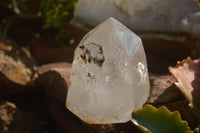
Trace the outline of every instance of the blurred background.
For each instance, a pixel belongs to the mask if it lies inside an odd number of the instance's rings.
[[[74,50],[79,42],[86,33],[109,17],[113,17],[119,21],[142,38],[143,43],[146,54],[149,72],[154,77],[149,77],[152,84],[154,80],[163,79],[163,81],[159,81],[159,86],[164,89],[169,88],[173,80],[169,75],[168,66],[175,66],[178,61],[188,57],[199,58],[200,52],[200,0],[189,0],[119,0],[0,0],[0,133],[63,133],[68,132],[72,133],[79,132],[132,132],[141,133],[130,122],[125,124],[93,126],[85,124],[77,118],[65,108],[65,99],[69,82],[71,64],[73,59]],[[182,95],[175,89],[176,95],[175,101],[182,99]],[[196,122],[195,118],[191,120],[194,126]],[[171,96],[173,93],[166,93]],[[173,101],[164,101],[167,103]],[[172,110],[178,109],[173,107]]]

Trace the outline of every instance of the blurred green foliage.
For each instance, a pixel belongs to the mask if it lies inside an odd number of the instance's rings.
[[[64,26],[65,27],[69,22],[69,21],[73,16],[73,11],[75,6],[76,0],[45,0],[43,6],[42,10],[44,18],[45,16],[44,28],[54,27],[55,28],[60,28]]]
[[[44,0],[44,2],[42,6],[42,16],[44,17],[44,21],[43,28],[45,29],[52,28],[57,29],[57,34],[56,32],[55,40],[60,42],[67,43],[73,43],[73,40],[70,38],[68,33],[67,30],[68,25],[73,16],[73,13],[75,6],[77,0]]]
[[[53,44],[73,44],[74,40],[72,39],[68,33],[68,29],[67,29],[71,19],[72,19],[74,10],[77,0],[11,0],[7,1],[8,5],[8,9],[12,11],[14,13],[14,17],[16,16],[25,19],[33,19],[42,18],[43,20],[42,28],[41,30],[45,37]]]

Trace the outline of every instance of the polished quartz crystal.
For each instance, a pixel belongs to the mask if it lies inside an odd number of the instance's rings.
[[[142,43],[141,39],[137,35],[131,31],[129,29],[113,18],[110,18],[105,21],[99,25],[87,34],[85,36],[77,47],[75,51],[70,80],[71,84],[68,90],[66,103],[66,107],[77,116],[81,119],[87,123],[93,124],[116,123],[121,123],[126,122],[130,120],[132,111],[135,110],[140,109],[146,101],[149,94],[149,81],[146,60],[145,54]]]

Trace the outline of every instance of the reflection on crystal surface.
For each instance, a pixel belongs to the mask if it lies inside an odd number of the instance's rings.
[[[130,120],[132,111],[141,108],[147,99],[149,92],[149,82],[145,55],[141,40],[138,36],[131,31],[119,22],[113,18],[109,18],[87,34],[82,40],[75,50],[74,61],[73,60],[71,79],[70,77],[71,84],[68,91],[66,103],[66,107],[81,119],[86,122],[92,124],[115,123],[119,123],[126,122]]]

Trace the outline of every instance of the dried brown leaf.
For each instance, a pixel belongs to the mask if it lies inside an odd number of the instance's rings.
[[[174,67],[169,67],[169,69],[171,73],[176,79],[175,85],[177,86],[184,95],[188,101],[189,103],[189,105],[192,109],[199,117],[200,119],[200,59],[192,61],[190,57],[187,57],[189,58],[183,60],[182,62],[178,62],[176,66]]]

